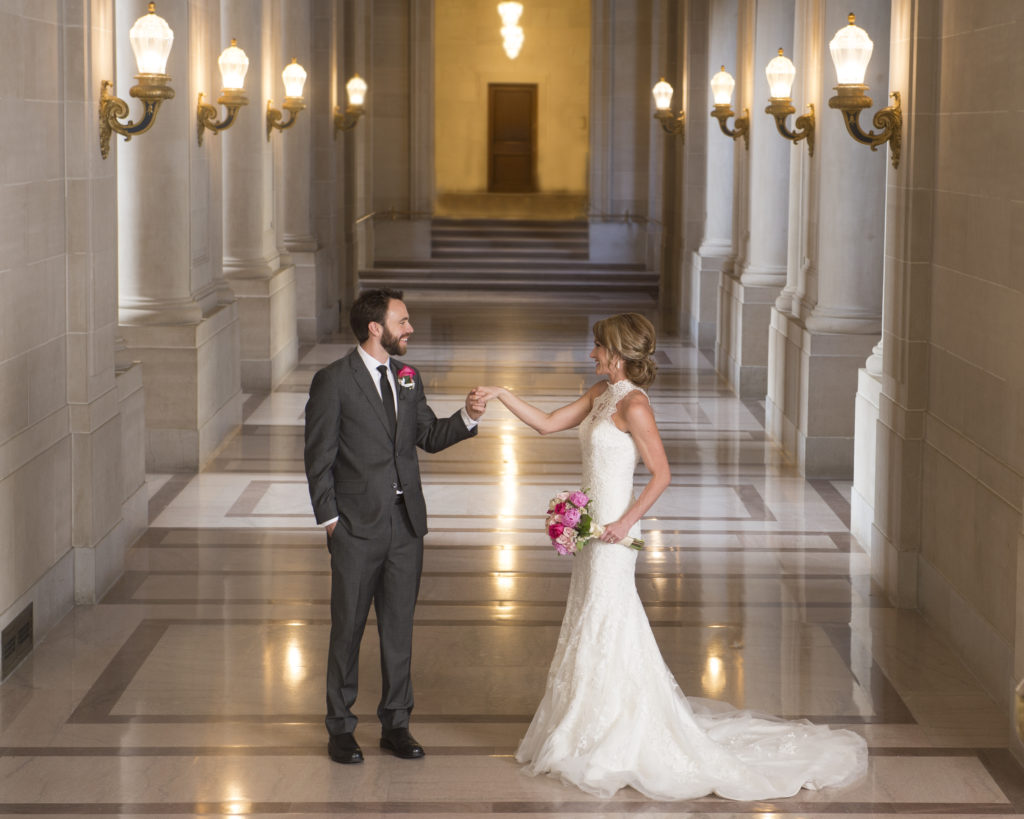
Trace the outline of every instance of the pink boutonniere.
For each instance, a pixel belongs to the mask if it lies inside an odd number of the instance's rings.
[[[398,372],[397,379],[398,383],[405,389],[413,389],[415,385],[415,372],[410,366],[403,366],[401,370]]]

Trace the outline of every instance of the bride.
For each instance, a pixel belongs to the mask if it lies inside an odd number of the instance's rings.
[[[634,312],[599,320],[593,327],[595,372],[604,377],[577,400],[549,414],[500,387],[477,387],[477,395],[500,400],[515,416],[543,435],[579,426],[583,465],[583,486],[593,500],[594,519],[605,527],[601,538],[589,542],[574,557],[566,610],[542,700],[516,755],[529,774],[550,774],[605,799],[627,785],[654,799],[691,799],[711,793],[736,800],[758,800],[790,796],[801,790],[849,784],[866,773],[867,745],[859,735],[802,721],[791,722],[740,711],[720,703],[684,696],[661,656],[635,586],[634,573],[638,552],[618,542],[641,534],[639,522],[670,483],[669,465],[645,388],[654,380],[655,330],[649,320]],[[641,458],[652,476],[638,497],[633,494],[634,467]]]

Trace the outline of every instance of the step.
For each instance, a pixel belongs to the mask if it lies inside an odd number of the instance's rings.
[[[525,267],[522,260],[498,258],[488,255],[470,256],[448,259],[428,259],[390,260],[380,259],[375,261],[375,267],[398,269],[424,269],[457,270],[469,269],[485,271],[494,270],[500,271],[531,270],[539,266],[556,271],[575,271],[581,273],[592,271],[646,271],[645,266],[639,263],[602,263],[587,261],[582,262],[576,259],[554,258],[539,260],[538,264],[531,264],[529,268]]]
[[[411,281],[403,277],[392,278],[374,271],[367,276],[360,275],[360,286],[388,287],[400,289],[500,291],[520,291],[536,293],[542,285],[543,292],[568,292],[577,291],[596,294],[603,293],[633,293],[656,296],[658,292],[658,285],[656,281],[648,284],[628,282],[603,283],[599,286],[584,280],[545,280],[541,282],[534,279],[503,278],[497,279],[475,279],[471,280],[442,278],[420,279]]]

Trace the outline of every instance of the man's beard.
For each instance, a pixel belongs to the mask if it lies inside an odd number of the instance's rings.
[[[385,327],[381,337],[381,345],[386,352],[392,356],[403,355],[406,351],[406,342],[400,336],[392,335]]]

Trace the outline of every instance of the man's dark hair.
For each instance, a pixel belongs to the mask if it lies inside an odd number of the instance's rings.
[[[390,300],[401,300],[403,296],[403,291],[384,288],[367,290],[361,293],[353,304],[350,311],[350,325],[359,343],[365,342],[369,336],[368,326],[371,321],[384,325]]]

